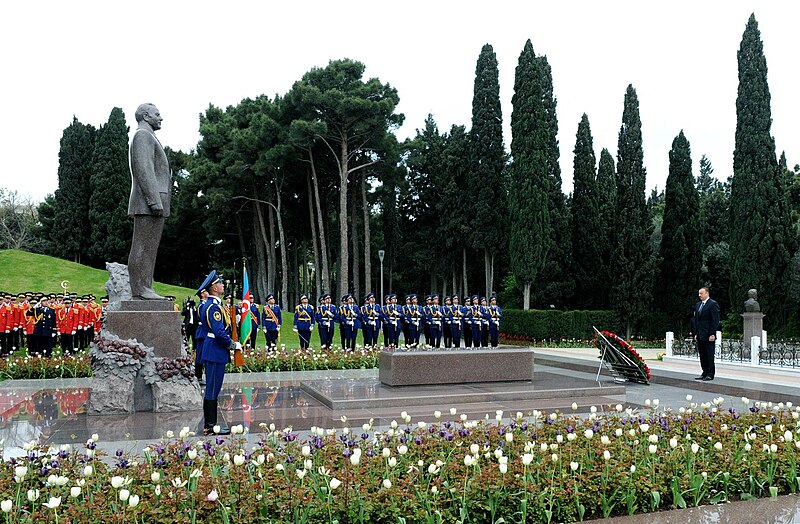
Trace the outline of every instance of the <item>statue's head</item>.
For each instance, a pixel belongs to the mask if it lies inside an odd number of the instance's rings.
[[[148,123],[153,130],[157,130],[161,128],[162,118],[159,111],[155,105],[151,103],[144,103],[139,106],[135,112],[135,116],[137,123],[144,121]]]
[[[747,293],[748,298],[750,298],[754,300],[757,300],[757,290],[755,289],[749,289]]]

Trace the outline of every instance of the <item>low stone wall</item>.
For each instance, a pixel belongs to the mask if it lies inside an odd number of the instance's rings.
[[[534,354],[531,348],[482,348],[484,349],[399,351],[384,351],[379,356],[379,379],[382,384],[390,386],[399,386],[520,381],[532,381],[534,370]]]

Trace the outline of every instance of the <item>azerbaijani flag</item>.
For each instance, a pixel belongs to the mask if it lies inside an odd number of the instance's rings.
[[[241,319],[241,323],[239,329],[239,340],[244,347],[249,342],[252,329],[252,321],[250,308],[252,301],[252,297],[249,285],[249,280],[245,264],[243,263],[243,294],[240,317]]]

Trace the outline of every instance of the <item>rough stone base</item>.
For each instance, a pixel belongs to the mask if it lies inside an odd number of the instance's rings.
[[[152,385],[152,400],[153,402],[152,411],[157,412],[171,412],[197,410],[202,408],[203,395],[197,382],[190,383],[180,382],[159,382]]]
[[[133,383],[117,377],[111,376],[94,376],[90,390],[87,411],[88,415],[109,414],[123,414],[135,412],[134,403],[134,392]]]
[[[492,348],[482,349],[381,352],[379,360],[379,379],[382,384],[392,386],[477,383],[486,382],[532,381],[534,372],[534,354],[531,348]]]

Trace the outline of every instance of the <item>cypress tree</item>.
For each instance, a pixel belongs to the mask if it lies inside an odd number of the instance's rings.
[[[542,304],[563,307],[570,303],[574,293],[575,283],[571,275],[572,259],[572,248],[569,210],[566,204],[566,197],[563,192],[559,160],[560,154],[557,136],[558,126],[551,68],[545,55],[538,58],[547,133],[546,148],[546,157],[549,184],[548,207],[550,218],[551,240],[551,249],[540,279],[542,285],[537,300]]]
[[[548,169],[548,149],[549,135],[541,81],[541,64],[536,58],[529,39],[520,54],[516,70],[511,121],[512,136],[511,151],[513,163],[510,169],[509,200],[510,224],[510,270],[523,288],[523,309],[529,309],[531,288],[545,263],[552,243],[548,205],[549,188]]]
[[[89,253],[98,266],[107,261],[126,261],[129,252],[132,235],[132,223],[127,214],[131,183],[131,177],[128,165],[128,129],[122,109],[115,107],[111,112],[107,123],[99,129],[92,163],[91,186],[91,196],[88,216],[91,227],[91,245]]]
[[[601,264],[595,274],[598,281],[598,294],[595,298],[596,306],[602,309],[608,309],[612,306],[609,290],[611,290],[616,279],[616,275],[613,269],[613,256],[617,242],[616,221],[616,209],[617,203],[615,163],[612,154],[604,147],[601,152],[598,165],[597,182],[599,229],[600,229],[598,241],[600,248]]]
[[[64,130],[60,143],[58,177],[58,188],[55,192],[55,211],[52,241],[56,252],[59,257],[77,262],[86,257],[91,232],[89,223],[86,219],[89,207],[91,162],[94,148],[95,130],[93,126],[81,124],[74,116],[72,123]]]
[[[593,141],[588,116],[584,113],[579,123],[574,150],[574,186],[572,200],[572,242],[574,262],[573,270],[576,286],[575,304],[577,308],[590,309],[602,305],[598,298],[602,291],[602,283],[598,278],[598,268],[602,267],[601,250],[603,246],[601,233],[600,206],[596,173],[596,160],[593,147]]]
[[[788,270],[796,242],[791,228],[789,210],[783,187],[783,179],[776,157],[774,140],[770,133],[771,123],[770,94],[767,81],[767,66],[756,18],[751,15],[743,35],[737,57],[739,77],[733,175],[731,186],[730,222],[731,226],[730,242],[731,272],[730,297],[735,310],[740,311],[748,288],[758,288],[764,312],[779,326],[787,299]]]
[[[700,283],[702,260],[701,230],[699,220],[699,199],[692,174],[690,145],[682,130],[674,140],[669,155],[669,173],[666,183],[665,201],[660,248],[659,296],[662,308],[666,316],[668,329],[677,333],[688,333],[688,322]]]
[[[652,252],[650,242],[652,226],[645,199],[646,170],[643,164],[643,154],[641,124],[638,98],[635,90],[630,84],[626,90],[622,123],[618,139],[617,180],[617,202],[616,229],[618,236],[614,259],[615,284],[612,296],[613,306],[626,326],[628,337],[645,315],[651,298],[652,274]]]
[[[502,130],[502,114],[499,93],[499,74],[496,56],[491,45],[485,43],[477,60],[472,107],[472,127],[470,132],[473,166],[469,186],[474,195],[472,210],[472,226],[471,245],[475,249],[483,252],[485,264],[485,285],[487,294],[492,291],[493,277],[494,253],[502,247],[505,240],[506,206],[504,171],[506,156],[503,143]]]

